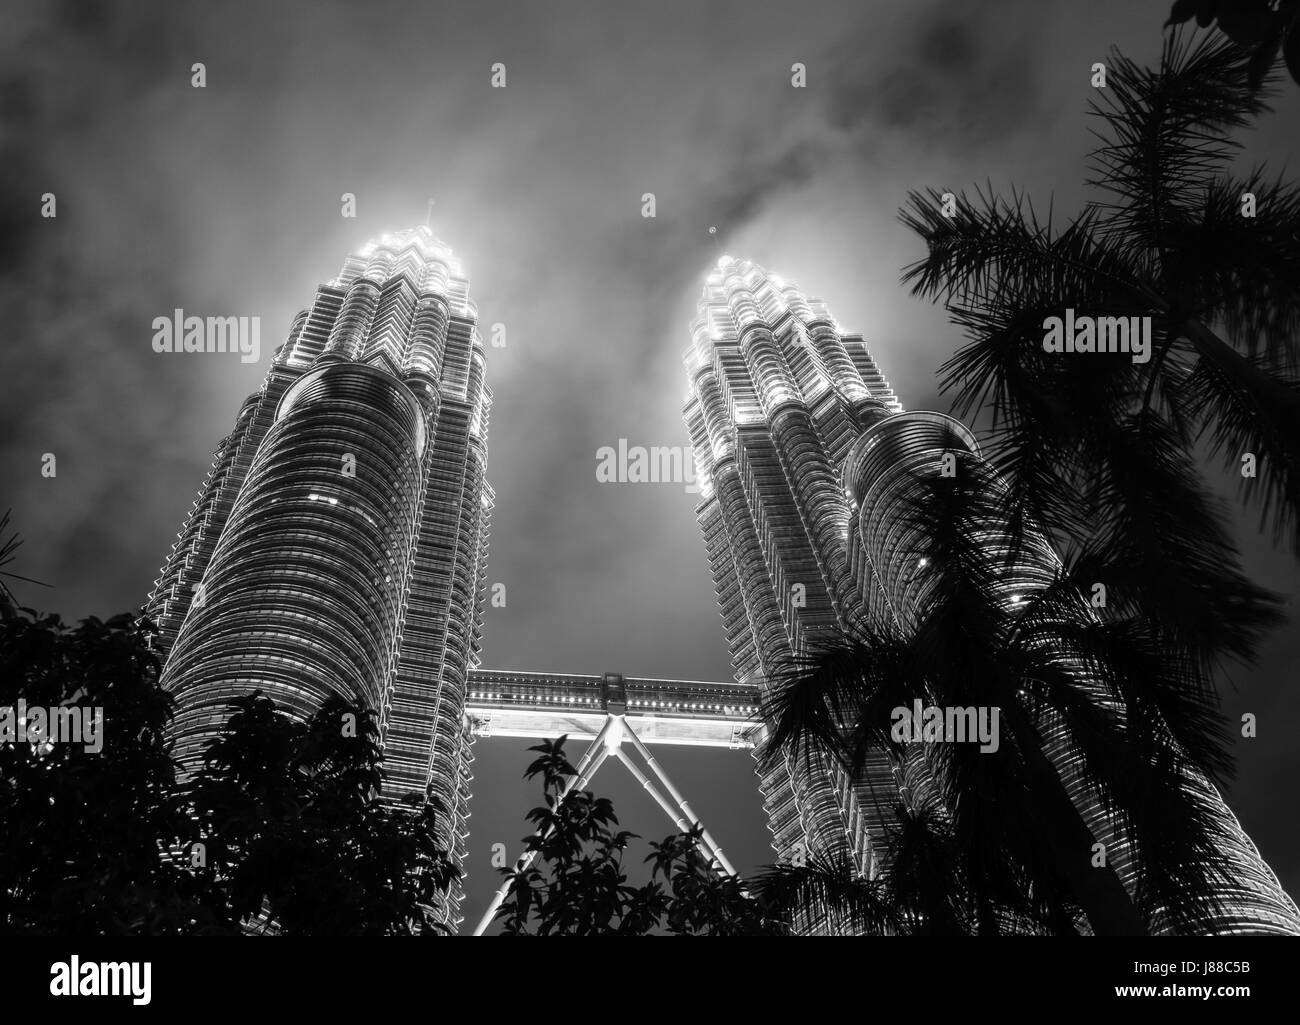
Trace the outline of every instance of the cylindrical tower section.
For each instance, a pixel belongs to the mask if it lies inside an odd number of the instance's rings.
[[[380,287],[368,279],[361,277],[350,286],[324,350],[325,354],[335,358],[354,360],[359,358],[379,301]]]
[[[808,336],[819,356],[834,387],[853,406],[870,398],[870,392],[851,359],[841,337],[829,323],[819,321],[807,326]]]
[[[719,387],[716,375],[711,367],[706,367],[696,375],[695,384],[699,399],[702,422],[709,442],[708,467],[710,474],[714,473],[713,462],[734,455],[734,444],[730,435],[726,418],[726,404]]]
[[[741,339],[740,347],[766,418],[770,421],[784,405],[799,401],[798,389],[793,375],[782,359],[779,348],[770,330],[762,326],[755,326],[746,330]]]
[[[412,537],[417,524],[425,425],[423,412],[409,389],[386,373],[366,365],[335,362],[306,374],[286,393],[242,487],[189,614],[178,635],[162,683],[177,696],[178,712],[173,727],[178,758],[191,771],[234,698],[260,689],[291,714],[306,719],[333,693],[381,711],[399,625]]]
[[[446,301],[440,295],[424,294],[418,300],[409,335],[407,352],[403,370],[408,373],[421,373],[429,375],[435,389],[440,382],[442,358],[446,342],[447,328],[450,316]]]
[[[901,627],[912,626],[914,617],[928,608],[937,576],[927,564],[923,517],[916,515],[925,493],[921,482],[928,478],[975,474],[986,497],[980,506],[990,506],[1000,483],[982,459],[974,436],[962,423],[947,415],[930,411],[908,411],[888,416],[867,429],[855,443],[844,461],[843,478],[855,502],[856,514],[851,546],[860,545],[863,558],[854,558],[859,573],[858,586],[875,616],[886,615]],[[1048,585],[1054,578],[1058,560],[1041,539],[1030,537],[1029,546],[1006,569],[1002,583],[1008,602]],[[1005,558],[1013,541],[1013,530],[990,519],[984,528],[982,549],[992,564]]]

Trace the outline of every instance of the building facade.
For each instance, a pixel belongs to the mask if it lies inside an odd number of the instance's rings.
[[[352,256],[296,318],[259,391],[241,405],[144,608],[159,631],[164,684],[178,699],[172,733],[184,771],[192,771],[237,697],[259,690],[304,720],[334,692],[374,708],[379,716],[387,798],[428,793],[437,801],[439,838],[459,865],[467,847],[473,737],[568,735],[596,740],[606,719],[616,715],[647,743],[761,748],[754,703],[788,657],[846,632],[868,616],[903,622],[925,603],[927,582],[911,554],[902,506],[918,478],[937,472],[942,455],[955,451],[978,466],[979,446],[966,428],[940,413],[904,412],[860,337],[841,332],[824,305],[749,262],[723,259],[708,279],[686,358],[690,386],[684,413],[697,461],[698,515],[719,599],[736,680],[725,684],[495,671],[478,667],[492,489],[485,478],[491,393],[485,382],[485,355],[465,277],[448,248],[423,227],[374,240]],[[779,859],[847,857],[865,877],[875,872],[897,798],[927,785],[924,757],[892,763],[882,753],[854,780],[823,760],[779,762],[759,775],[759,787]],[[1239,872],[1219,932],[1300,932],[1295,907],[1207,780],[1188,781],[1220,813]],[[1008,577],[1008,590],[1027,591],[1051,578],[1056,556],[1043,544]],[[1096,834],[1123,850],[1097,808],[1076,798]],[[453,928],[461,921],[458,883],[437,912]],[[1059,760],[1066,787],[1079,789],[1072,766]],[[830,931],[834,923],[807,921],[809,931]]]
[[[867,425],[902,409],[860,337],[841,334],[826,308],[752,263],[724,257],[708,278],[685,358],[689,387],[684,416],[694,449],[701,497],[697,512],[715,582],[736,679],[760,690],[790,656],[847,631],[863,608],[848,561],[846,538],[851,515],[838,467]],[[867,779],[853,783],[828,763],[796,765],[789,759],[760,774],[759,785],[777,858],[796,863],[805,858],[849,858],[867,876],[892,808],[873,799],[893,784],[893,767],[882,757],[870,766]]]
[[[689,387],[683,415],[695,450],[701,496],[696,512],[711,565],[735,677],[764,695],[767,680],[794,656],[867,622],[888,622],[905,630],[925,607],[934,580],[917,554],[915,500],[922,482],[958,460],[992,489],[999,486],[970,431],[950,416],[903,409],[859,336],[842,333],[824,304],[750,262],[723,257],[707,279],[685,358]],[[895,764],[882,752],[854,780],[820,757],[782,760],[759,773],[759,784],[778,860],[847,859],[864,878],[878,871],[895,805],[930,788],[923,745],[917,745]],[[1300,934],[1297,909],[1208,779],[1188,778],[1186,786],[1214,817],[1235,877],[1221,891],[1223,911],[1205,931]],[[1037,723],[1049,758],[1096,839],[1105,843],[1121,881],[1132,891],[1134,880],[1123,837],[1085,788],[1067,750],[1061,725],[1045,715]],[[998,574],[999,592],[1013,603],[1053,582],[1060,561],[1044,539],[1033,537]],[[980,523],[991,561],[1005,556],[1010,531],[991,519]],[[808,931],[834,931],[834,922],[801,922]],[[765,737],[754,737],[760,755]]]
[[[373,708],[379,716],[387,797],[429,793],[437,802],[440,839],[458,862],[464,857],[472,754],[465,705],[469,672],[478,664],[492,490],[486,479],[487,435],[491,398],[475,308],[455,256],[424,227],[374,240],[348,258],[336,279],[320,287],[276,352],[261,389],[242,404],[231,433],[218,444],[213,464],[145,606],[165,658],[162,682],[178,699],[173,733],[184,772],[194,768],[235,698],[259,689],[295,716],[306,718],[333,692]],[[438,912],[449,925],[459,921],[459,888]]]

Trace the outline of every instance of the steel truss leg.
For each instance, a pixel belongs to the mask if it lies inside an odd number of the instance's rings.
[[[701,837],[707,849],[714,855],[724,871],[728,874],[734,876],[738,874],[724,854],[721,848],[703,826],[698,818],[646,746],[634,732],[625,725],[625,732],[688,822],[701,828]]]
[[[613,723],[612,717],[607,719],[604,726],[589,746],[576,767],[577,772],[566,785],[557,802],[557,807],[573,790],[582,788],[587,784],[608,756],[609,750],[603,743]],[[496,892],[491,903],[473,932],[475,936],[482,936],[493,920],[508,894],[510,881],[508,877]],[[534,849],[523,854],[516,862],[516,871],[526,870],[532,863],[538,852]]]
[[[576,767],[576,773],[567,783],[559,798],[561,802],[573,791],[585,787],[608,757],[612,755],[622,763],[682,833],[697,825],[701,831],[701,841],[716,866],[729,875],[736,876],[736,872],[718,844],[704,827],[648,748],[619,715],[608,715],[604,725],[587,749]],[[508,878],[496,892],[491,903],[473,932],[476,937],[484,934],[508,895],[511,882]],[[646,774],[642,772],[620,746],[623,738],[630,739],[668,795],[664,796]],[[539,852],[535,849],[522,854],[514,866],[517,872],[527,870]]]

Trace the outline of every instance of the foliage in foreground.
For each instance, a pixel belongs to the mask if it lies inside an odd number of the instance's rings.
[[[742,880],[719,871],[703,852],[699,827],[650,844],[650,880],[638,887],[630,884],[622,861],[634,834],[621,830],[611,802],[586,790],[568,789],[567,781],[577,774],[564,755],[564,737],[529,748],[539,754],[524,774],[527,780],[541,776],[544,802],[527,815],[536,831],[525,840],[525,857],[535,855],[531,864],[502,869],[511,887],[498,915],[507,935],[779,935],[789,931],[774,905],[748,892]]]
[[[128,615],[86,620],[73,629],[54,616],[6,605],[0,618],[0,706],[103,708],[102,747],[97,753],[78,743],[0,744],[0,931],[13,934],[233,934],[269,927],[284,935],[416,934],[440,930],[432,907],[457,874],[435,836],[434,808],[426,801],[399,806],[377,799],[381,776],[377,730],[370,712],[338,700],[328,702],[308,724],[294,722],[261,693],[242,697],[193,778],[181,782],[164,733],[174,714],[174,698],[158,686],[159,660],[147,643],[151,628]]]

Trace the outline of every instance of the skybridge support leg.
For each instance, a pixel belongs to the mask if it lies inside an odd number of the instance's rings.
[[[701,838],[707,849],[716,858],[718,863],[727,874],[734,876],[738,874],[725,855],[720,847],[703,825],[646,746],[632,730],[624,724],[624,733],[631,741],[678,808],[688,823],[699,826],[701,830]]]
[[[566,785],[557,802],[557,807],[572,791],[586,786],[609,754],[605,741],[614,721],[612,717],[607,719],[604,726],[589,746],[576,767],[576,773]],[[473,932],[475,936],[482,936],[493,920],[509,892],[510,882],[508,878],[496,892],[491,903]],[[515,864],[516,871],[524,871],[531,865],[538,852],[534,849],[524,853]]]
[[[679,831],[684,832],[689,831],[690,825],[677,808],[662,795],[653,783],[621,748],[614,751],[614,755],[629,771],[668,816]]]
[[[623,715],[611,713],[575,768],[575,775],[569,780],[559,797],[562,802],[572,791],[586,787],[606,758],[612,755],[620,761],[683,833],[697,826],[701,830],[700,841],[715,865],[728,875],[736,876],[737,872],[726,857],[721,848],[703,825],[646,746],[624,720]],[[496,892],[488,908],[472,934],[479,937],[485,933],[508,895],[511,883],[508,878]],[[668,796],[664,794],[621,748],[623,739],[630,740]],[[516,873],[524,871],[534,862],[538,852],[535,848],[522,854],[515,866]]]
[[[645,790],[665,812],[680,832],[686,832],[699,821],[690,818],[686,812],[664,797],[655,785],[620,747],[613,752]],[[711,838],[704,834],[701,839],[707,853],[716,865],[730,872],[721,850],[713,843]]]

